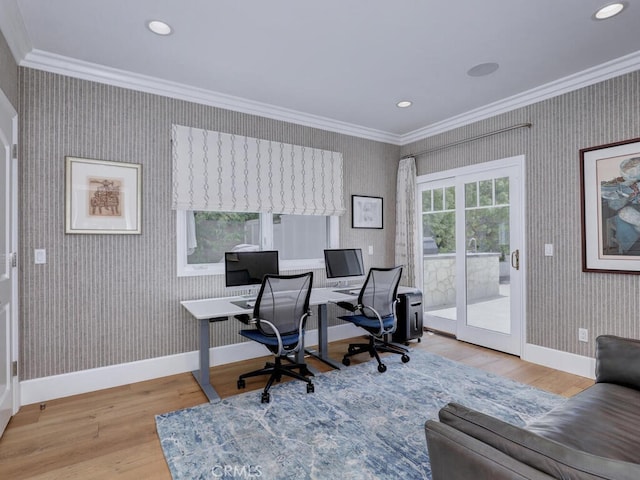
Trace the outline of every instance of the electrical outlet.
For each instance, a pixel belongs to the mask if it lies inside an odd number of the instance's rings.
[[[583,328],[579,328],[578,333],[578,335],[579,341],[584,342],[588,342],[588,329]]]
[[[553,256],[554,252],[553,251],[553,244],[545,244],[544,247],[544,252],[545,256]]]
[[[369,255],[373,255],[373,247],[374,246],[370,245],[368,247],[368,253]]]

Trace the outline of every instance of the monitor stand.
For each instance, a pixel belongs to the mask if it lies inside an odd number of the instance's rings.
[[[245,290],[243,294],[240,296],[244,299],[254,299],[258,296],[260,288],[260,285],[257,285],[256,287]]]

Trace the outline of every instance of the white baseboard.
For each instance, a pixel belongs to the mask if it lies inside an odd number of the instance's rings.
[[[139,361],[29,380],[20,382],[20,399],[22,405],[45,402],[54,399],[153,379],[192,371],[198,369],[198,351],[184,353]],[[525,343],[522,359],[534,363],[589,378],[595,378],[595,359]],[[245,342],[210,349],[210,366],[216,366],[268,355],[264,347],[254,342]],[[362,335],[362,330],[351,324],[344,324],[328,328],[328,341],[342,340]],[[318,330],[309,330],[306,334],[306,345],[311,346],[318,344]]]
[[[184,353],[127,363],[23,381],[20,382],[20,400],[22,405],[39,403],[58,398],[95,391],[192,371],[199,368],[197,350]],[[245,342],[210,349],[210,366],[217,366],[253,358],[269,355],[268,351],[262,346],[254,342]],[[362,330],[351,324],[345,324],[328,328],[329,341],[340,340],[362,335]],[[305,336],[306,346],[318,345],[318,330],[308,330]]]
[[[595,378],[595,359],[593,358],[570,353],[530,344],[525,344],[524,351],[521,358],[526,361],[569,373],[593,379]]]

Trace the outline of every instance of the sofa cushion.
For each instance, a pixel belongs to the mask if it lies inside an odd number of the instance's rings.
[[[619,337],[611,335],[601,335],[596,340],[596,383],[613,383],[640,390],[640,340]]]
[[[606,458],[583,452],[492,417],[451,402],[439,412],[440,421],[464,433],[484,442],[521,462],[556,478],[581,480],[595,479],[638,480],[640,476],[640,465]]]
[[[570,447],[602,457],[640,464],[640,407],[640,392],[631,388],[605,383],[598,383],[570,399],[562,406],[555,409],[526,426],[527,430]]]

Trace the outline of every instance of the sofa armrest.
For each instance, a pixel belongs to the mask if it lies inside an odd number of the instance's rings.
[[[432,480],[439,480],[549,480],[553,477],[522,463],[494,448],[445,424],[432,420],[425,422],[425,430],[430,460]]]
[[[555,478],[583,480],[590,479],[635,480],[640,479],[640,465],[606,458],[580,451],[489,416],[454,403],[450,403],[439,411],[440,421],[483,442],[517,460]]]
[[[611,335],[602,335],[596,338],[596,383],[612,383],[640,390],[640,340],[624,338]]]

